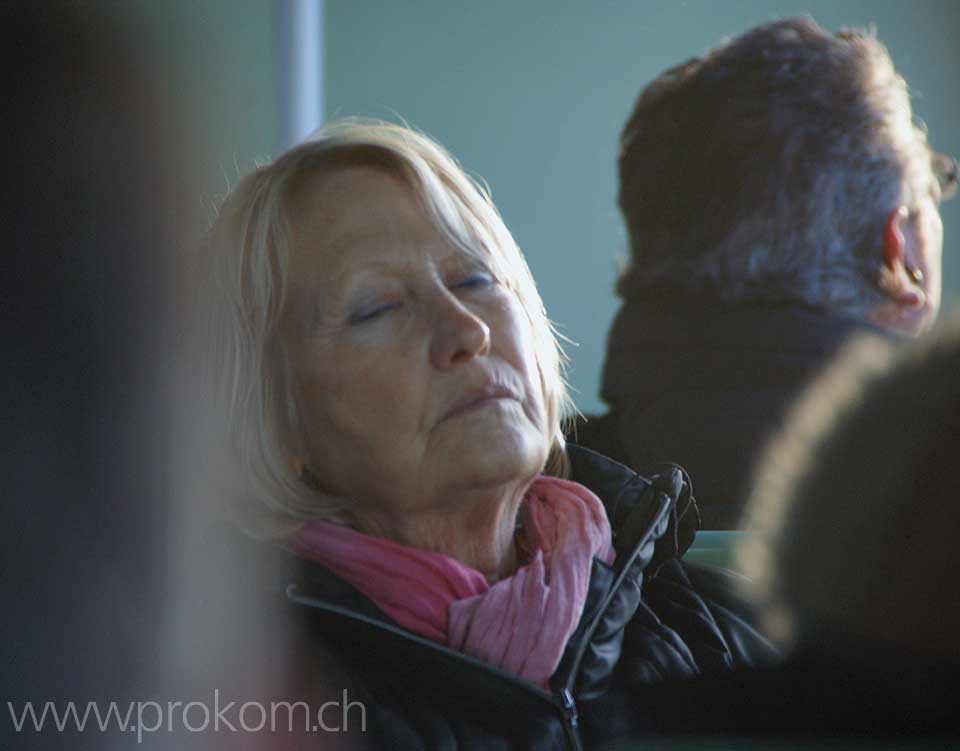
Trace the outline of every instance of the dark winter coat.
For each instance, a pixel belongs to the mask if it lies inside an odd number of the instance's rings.
[[[854,333],[889,337],[876,327],[794,305],[721,305],[682,295],[661,293],[623,305],[610,329],[601,395],[610,407],[609,415],[578,427],[577,440],[639,470],[666,461],[679,463],[692,475],[705,529],[734,528],[750,488],[753,470],[767,441],[781,425],[791,404]]]
[[[756,632],[734,594],[726,572],[684,564],[680,559],[694,538],[698,514],[682,471],[671,466],[649,480],[596,453],[570,446],[573,479],[591,488],[604,502],[614,533],[616,560],[610,567],[595,559],[584,612],[547,692],[517,677],[403,629],[354,588],[317,563],[302,563],[287,589],[288,608],[297,608],[304,637],[337,657],[339,675],[348,676],[351,700],[365,704],[367,729],[358,740],[374,748],[409,749],[588,749],[650,726],[644,706],[631,700],[631,692],[675,680],[768,663],[776,657],[770,645]]]

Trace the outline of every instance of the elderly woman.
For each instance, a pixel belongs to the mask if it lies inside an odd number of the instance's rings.
[[[420,134],[389,124],[350,121],[333,125],[242,180],[226,201],[210,236],[221,388],[231,424],[236,483],[231,493],[243,525],[259,537],[271,537],[303,563],[285,593],[306,617],[309,638],[327,646],[350,672],[351,698],[366,707],[366,729],[391,748],[581,748],[643,727],[643,708],[629,703],[629,687],[743,665],[771,654],[749,625],[715,600],[725,591],[717,575],[678,563],[696,529],[696,510],[683,475],[673,467],[648,480],[600,456],[565,444],[560,422],[570,407],[561,371],[562,356],[528,267],[491,201],[440,147]]]

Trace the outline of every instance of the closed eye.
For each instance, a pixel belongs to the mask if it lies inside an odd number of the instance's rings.
[[[487,272],[474,272],[453,285],[453,289],[469,289],[486,287],[493,284],[494,280],[491,274]]]
[[[397,302],[380,304],[370,307],[361,308],[350,314],[348,321],[351,326],[363,324],[374,320],[391,311],[400,307],[401,303]]]

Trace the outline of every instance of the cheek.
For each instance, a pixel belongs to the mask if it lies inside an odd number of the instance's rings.
[[[302,429],[315,453],[330,451],[350,439],[357,430],[360,416],[357,406],[364,403],[364,394],[369,390],[363,369],[355,369],[349,362],[345,362],[332,347],[302,357],[297,364],[296,374],[298,390],[297,397]]]
[[[535,403],[539,421],[545,424],[545,382],[537,356],[536,339],[532,324],[518,300],[511,298],[508,305],[507,313],[509,324],[511,347],[514,354],[514,365],[522,372],[529,391],[530,398]]]
[[[329,414],[335,419],[335,428],[363,438],[364,443],[371,444],[385,430],[391,430],[396,433],[411,429],[413,407],[418,401],[411,379],[411,365],[405,358],[392,356],[387,351],[376,356],[342,363],[330,379],[327,403]]]
[[[348,497],[368,496],[387,468],[407,461],[418,446],[418,414],[414,406],[414,395],[408,391],[404,382],[405,370],[396,363],[379,361],[379,367],[340,367],[320,378],[316,377],[309,383],[308,406],[303,413],[309,465],[336,494]]]

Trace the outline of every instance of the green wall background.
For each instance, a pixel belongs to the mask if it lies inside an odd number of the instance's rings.
[[[200,182],[201,195],[198,200],[198,221],[202,226],[237,179],[262,161],[277,156],[280,137],[277,3],[270,0],[127,0],[123,3],[102,3],[113,12],[125,12],[134,23],[148,28],[159,39],[165,58],[161,64],[170,90],[167,99],[182,107],[174,116],[187,119],[188,137],[202,141],[198,148],[193,148],[194,178]]]
[[[626,239],[615,205],[615,153],[618,134],[640,88],[666,68],[713,47],[724,38],[769,19],[807,13],[828,29],[873,24],[912,88],[915,113],[928,124],[932,144],[941,150],[960,154],[958,82],[960,78],[960,1],[871,2],[850,0],[683,2],[464,0],[326,0],[326,116],[361,114],[392,119],[399,115],[448,147],[469,171],[486,178],[506,222],[526,254],[552,320],[578,345],[567,349],[572,359],[571,380],[578,406],[587,413],[602,411],[598,390],[607,329],[617,306],[612,290],[619,258],[626,255]],[[960,242],[960,200],[944,205],[946,297],[955,297],[960,289],[960,262],[950,250]]]
[[[626,256],[626,239],[615,205],[615,153],[618,134],[640,88],[663,70],[763,21],[807,12],[826,28],[874,25],[912,89],[915,113],[928,124],[932,144],[941,150],[960,155],[960,42],[960,3],[955,0],[809,0],[805,2],[745,0],[680,2],[599,0],[325,0],[325,116],[364,115],[405,120],[439,139],[469,171],[487,180],[502,214],[527,256],[552,319],[571,340],[571,380],[577,405],[588,414],[603,410],[597,391],[607,329],[618,304],[612,292],[619,260]],[[131,0],[131,8],[167,31],[177,51],[172,63],[186,73],[184,99],[201,114],[207,144],[199,157],[207,213],[238,176],[279,151],[277,3],[264,0]],[[945,245],[945,303],[960,295],[960,199],[944,205]]]

